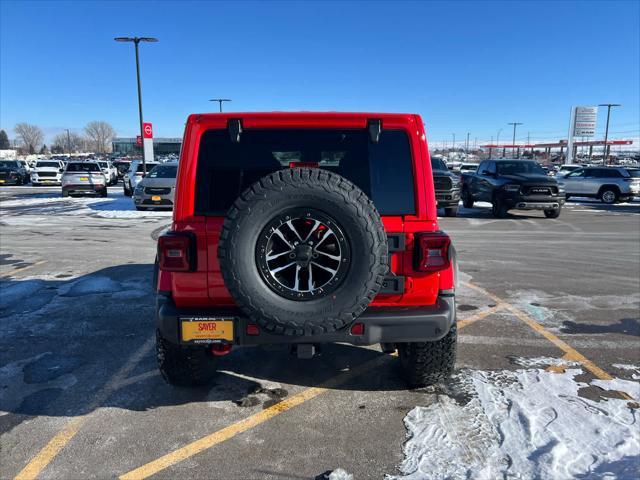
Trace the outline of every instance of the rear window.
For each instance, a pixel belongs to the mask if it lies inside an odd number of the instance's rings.
[[[158,165],[152,169],[148,175],[149,178],[175,178],[177,174],[177,165]]]
[[[19,166],[17,161],[0,161],[0,167],[5,168],[16,168]]]
[[[144,167],[142,162],[138,164],[137,169],[137,173],[144,173]],[[152,164],[148,163],[147,162],[146,167],[147,172],[148,172],[158,164]]]
[[[78,172],[101,172],[100,167],[95,163],[69,163],[66,168],[66,172],[71,172],[69,173]]]
[[[240,143],[232,143],[227,130],[209,130],[203,134],[199,150],[195,205],[196,215],[224,215],[240,193],[262,177],[283,168],[288,168],[293,163],[317,163],[319,167],[342,175],[362,189],[373,201],[381,215],[415,214],[414,189],[411,152],[408,138],[405,132],[400,130],[383,130],[378,144],[371,143],[367,130],[315,129],[252,129],[243,131]]]
[[[635,170],[629,169],[627,171],[631,178],[640,178],[640,170],[636,169]]]

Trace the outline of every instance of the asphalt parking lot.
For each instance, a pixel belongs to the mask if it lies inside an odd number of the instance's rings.
[[[488,208],[462,209],[459,218],[441,218],[441,227],[451,235],[457,247],[462,277],[458,292],[460,334],[456,376],[444,385],[410,391],[397,376],[397,359],[373,347],[329,346],[314,360],[298,360],[282,347],[241,348],[222,358],[219,377],[209,388],[190,390],[167,386],[155,370],[153,300],[150,282],[157,235],[170,224],[170,212],[136,212],[119,186],[110,188],[108,199],[61,199],[58,188],[4,187],[0,192],[0,478],[213,478],[236,479],[273,478],[323,478],[323,474],[341,468],[358,479],[397,476],[405,478],[498,478],[600,478],[611,472],[620,479],[640,476],[639,400],[640,356],[640,203],[605,206],[598,202],[568,203],[559,219],[546,219],[542,213],[515,212],[506,219],[493,219]]]

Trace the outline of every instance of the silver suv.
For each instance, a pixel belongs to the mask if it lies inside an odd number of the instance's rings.
[[[577,169],[558,180],[565,186],[567,200],[571,197],[586,197],[599,198],[603,203],[611,204],[621,201],[631,201],[634,197],[640,195],[640,179],[635,171],[631,171],[625,168],[619,167],[587,167]]]

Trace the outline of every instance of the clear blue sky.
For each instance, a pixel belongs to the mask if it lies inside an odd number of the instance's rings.
[[[207,99],[220,96],[234,99],[226,108],[238,111],[309,110],[418,112],[424,117],[431,143],[450,140],[453,131],[460,142],[467,134],[486,142],[502,127],[501,139],[511,138],[507,121],[521,121],[518,137],[525,140],[527,132],[536,140],[566,137],[570,106],[613,102],[625,105],[614,112],[611,128],[614,137],[639,137],[640,124],[640,2],[615,2],[517,2],[285,2],[102,2],[14,1],[0,0],[0,125],[13,138],[13,125],[23,121],[41,125],[49,138],[63,128],[78,130],[94,118],[109,121],[121,136],[135,136],[137,129],[137,109],[133,45],[113,42],[115,36],[157,36],[161,42],[141,46],[144,117],[154,123],[155,136],[181,136],[187,114],[217,109]],[[604,129],[604,115],[601,111],[599,130]]]

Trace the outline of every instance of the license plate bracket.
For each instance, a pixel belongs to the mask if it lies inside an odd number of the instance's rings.
[[[200,344],[227,343],[232,343],[234,339],[234,318],[230,317],[218,317],[195,316],[191,317],[179,317],[180,325],[181,339],[183,343]]]

